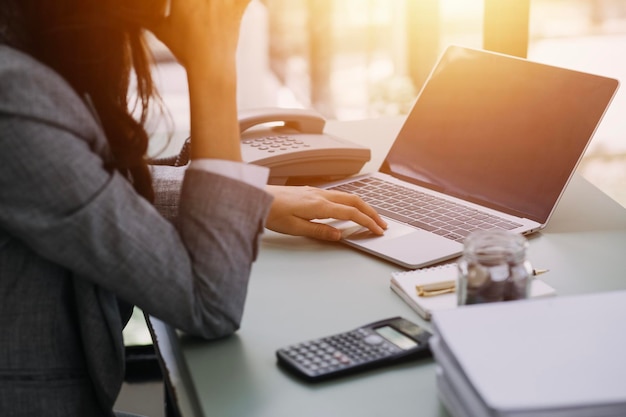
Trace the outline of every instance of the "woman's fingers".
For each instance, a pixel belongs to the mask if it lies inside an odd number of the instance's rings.
[[[376,210],[366,203],[359,196],[338,191],[328,190],[324,190],[327,196],[328,200],[337,204],[331,211],[335,214],[327,217],[343,220],[350,220],[367,227],[363,222],[369,223],[373,221],[377,227],[373,229],[380,229],[380,233],[387,228],[387,224],[376,211]],[[368,227],[373,231],[372,228]]]

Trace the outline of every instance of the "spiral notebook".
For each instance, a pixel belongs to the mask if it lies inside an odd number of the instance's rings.
[[[433,296],[419,296],[416,287],[446,281],[453,281],[457,279],[457,267],[456,263],[450,263],[437,266],[407,271],[403,271],[391,272],[390,288],[398,295],[425,320],[430,320],[433,312],[437,310],[451,309],[457,306],[457,296],[455,292]],[[531,283],[531,298],[541,297],[555,295],[555,289],[540,279],[534,278]]]

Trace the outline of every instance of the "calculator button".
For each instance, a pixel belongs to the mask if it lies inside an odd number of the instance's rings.
[[[384,340],[381,336],[373,334],[370,334],[363,339],[365,343],[369,344],[370,345],[378,345],[384,342]]]

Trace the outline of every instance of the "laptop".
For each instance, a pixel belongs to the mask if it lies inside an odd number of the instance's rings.
[[[384,236],[376,236],[352,222],[333,220],[329,223],[343,230],[341,242],[410,269],[420,268],[457,257],[462,253],[464,239],[472,230],[500,228],[527,235],[538,231],[545,227],[620,84],[615,79],[547,65],[508,55],[451,45],[442,54],[422,89],[378,172],[325,185],[321,188],[342,190],[359,195],[382,215],[390,226]]]

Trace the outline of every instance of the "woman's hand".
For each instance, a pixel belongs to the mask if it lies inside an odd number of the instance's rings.
[[[337,191],[320,189],[306,186],[301,187],[287,186],[268,186],[268,190],[274,197],[274,201],[267,219],[266,225],[268,229],[285,234],[307,236],[323,240],[338,241],[341,237],[341,231],[329,225],[310,221],[314,219],[329,219],[350,220],[367,228],[375,234],[382,235],[387,226],[374,209],[357,196]]]
[[[250,0],[160,0],[155,3],[162,3],[162,17],[148,25],[147,29],[153,32],[170,50],[188,71],[197,61],[202,62],[206,60],[217,61],[221,58],[229,59],[236,50],[241,20],[244,12]]]

